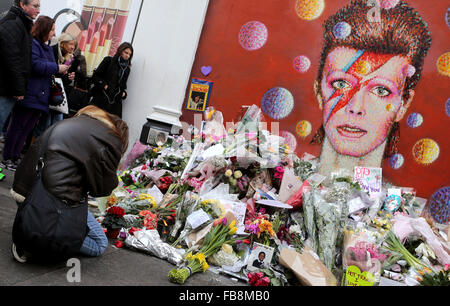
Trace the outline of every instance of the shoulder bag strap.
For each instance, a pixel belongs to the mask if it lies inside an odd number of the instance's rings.
[[[51,134],[53,130],[57,124],[55,124],[49,128],[43,136],[43,139],[41,145],[38,163],[37,162],[36,169],[38,176],[40,176],[43,168],[45,164],[44,161],[44,156],[48,145],[48,141]]]

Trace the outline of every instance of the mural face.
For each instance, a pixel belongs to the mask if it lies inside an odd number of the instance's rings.
[[[330,141],[334,150],[340,154],[358,157],[366,155],[385,142],[392,123],[401,120],[409,104],[402,101],[403,92],[406,76],[405,72],[409,66],[409,61],[406,57],[362,52],[346,47],[335,48],[328,56],[322,76],[320,105],[323,110],[323,119],[326,136]]]
[[[281,2],[262,0],[233,1],[217,0],[210,3],[190,78],[201,77],[203,66],[213,66],[215,70],[207,76],[215,85],[210,97],[210,105],[223,113],[225,122],[235,121],[245,106],[257,104],[263,112],[269,128],[275,122],[281,130],[295,137],[297,156],[309,153],[320,159],[325,174],[340,168],[352,169],[357,166],[383,167],[383,179],[397,186],[415,188],[419,196],[428,197],[447,185],[450,166],[445,157],[449,147],[447,128],[450,109],[448,80],[450,68],[448,44],[448,4],[443,1],[415,0],[394,1],[356,0],[288,0]],[[184,110],[180,120],[192,123],[194,111]]]

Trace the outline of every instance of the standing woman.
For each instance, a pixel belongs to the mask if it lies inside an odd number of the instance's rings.
[[[58,39],[58,43],[53,46],[54,55],[58,64],[65,64],[70,66],[67,74],[61,76],[68,101],[69,107],[69,116],[74,115],[78,110],[87,105],[83,100],[87,100],[88,84],[86,61],[85,57],[82,55],[77,43],[76,37],[69,33],[62,33]]]
[[[93,93],[92,91],[93,98],[91,103],[112,114],[122,117],[122,100],[126,98],[127,94],[126,91],[128,78],[130,71],[131,61],[134,53],[132,45],[127,42],[123,42],[118,48],[116,54],[112,57],[105,57],[98,67],[94,72],[92,79],[94,84]]]
[[[40,16],[36,21],[32,28],[31,33],[33,38],[32,47],[32,53],[31,76],[27,85],[27,92],[23,100],[16,102],[11,114],[10,123],[5,139],[5,143],[3,153],[3,164],[10,170],[15,171],[19,160],[21,152],[27,137],[33,129],[40,118],[41,114],[47,114],[49,110],[48,106],[50,95],[51,76],[58,73],[66,73],[69,67],[66,65],[58,65],[55,61],[52,49],[48,44],[49,40],[55,35],[55,23],[52,18],[45,16]]]

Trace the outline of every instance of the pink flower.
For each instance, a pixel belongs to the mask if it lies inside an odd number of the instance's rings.
[[[450,264],[445,264],[444,269],[444,271],[446,271],[450,270]]]
[[[274,169],[279,173],[284,173],[284,168],[280,166],[278,166]]]

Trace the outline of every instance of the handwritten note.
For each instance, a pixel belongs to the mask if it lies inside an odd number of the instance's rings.
[[[380,168],[357,167],[356,167],[355,166],[354,173],[354,181],[359,182],[362,188],[367,191],[371,194],[377,194],[381,193],[382,183],[382,169]]]

